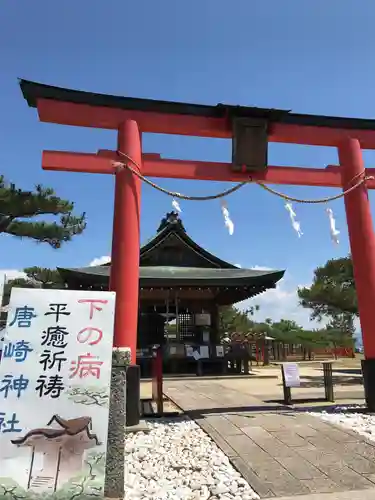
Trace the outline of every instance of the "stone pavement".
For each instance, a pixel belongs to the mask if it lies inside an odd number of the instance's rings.
[[[354,495],[355,490],[363,491],[362,499],[367,491],[375,489],[375,443],[371,444],[354,432],[333,426],[301,411],[262,401],[259,397],[233,389],[227,383],[223,384],[218,381],[201,381],[197,379],[193,381],[166,381],[164,390],[165,394],[192,417],[212,438],[228,457],[237,469],[262,498],[307,495],[306,499],[324,499],[323,493],[337,493],[349,491]],[[356,497],[343,495],[343,500]],[[332,500],[342,497],[333,495]],[[371,498],[375,498],[373,490]]]
[[[371,489],[369,490],[362,490],[341,492],[325,494],[318,494],[302,495],[298,497],[298,500],[373,500],[375,497],[375,489]],[[297,498],[294,496],[292,497],[286,497],[280,498],[277,500],[294,500]]]

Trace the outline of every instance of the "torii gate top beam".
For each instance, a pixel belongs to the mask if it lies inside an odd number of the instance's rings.
[[[37,108],[40,121],[68,125],[118,130],[119,124],[128,119],[136,120],[142,132],[185,135],[218,138],[232,138],[232,118],[248,118],[268,120],[269,125],[269,142],[276,142],[323,146],[337,146],[347,137],[358,139],[363,149],[375,149],[375,120],[368,119],[346,118],[298,114],[285,110],[281,110],[225,105],[210,106],[114,96],[67,89],[21,80],[20,85],[24,97],[30,106]]]

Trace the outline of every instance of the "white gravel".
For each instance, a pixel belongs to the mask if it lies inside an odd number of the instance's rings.
[[[128,434],[126,438],[125,453],[125,500],[239,500],[259,499],[259,497],[242,477],[232,466],[226,456],[195,422],[185,419],[151,421],[147,422],[151,429],[150,433],[142,433]]]
[[[320,412],[309,412],[310,415],[317,417],[327,422],[338,425],[356,432],[361,435],[372,441],[375,441],[375,414],[357,412],[354,410],[361,410],[365,408],[365,405],[357,406],[343,407],[337,407],[331,412],[322,411]]]

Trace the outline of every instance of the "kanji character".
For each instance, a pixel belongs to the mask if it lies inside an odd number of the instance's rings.
[[[49,304],[50,311],[46,312],[45,316],[51,315],[55,315],[55,318],[56,324],[59,320],[61,315],[66,316],[70,315],[72,313],[67,311],[66,310],[67,304],[57,303],[53,303]]]
[[[56,364],[57,366],[57,370],[61,372],[62,364],[63,362],[67,361],[67,357],[63,357],[65,353],[63,352],[65,351],[52,352],[49,350],[44,350],[40,357],[40,359],[39,363],[44,366],[43,367],[44,372],[48,369],[52,369]]]
[[[14,358],[16,362],[20,363],[25,361],[27,357],[28,353],[33,352],[33,350],[30,346],[30,342],[27,342],[22,340],[14,343],[10,342],[4,345],[3,352],[3,358]]]
[[[13,326],[17,321],[17,326],[21,328],[26,327],[27,328],[31,326],[31,320],[36,317],[36,314],[34,314],[35,309],[32,307],[26,306],[21,307],[17,307],[15,313],[14,317],[12,321],[9,325],[10,327]]]
[[[97,357],[88,353],[85,355],[78,355],[78,361],[72,361],[70,370],[71,374],[68,378],[73,378],[77,376],[80,378],[85,378],[89,376],[92,376],[98,379],[100,378],[100,371],[103,364]]]
[[[43,346],[45,345],[49,347],[62,348],[66,348],[67,344],[65,337],[70,333],[66,329],[66,327],[53,326],[47,328],[43,333],[41,345]]]
[[[94,310],[101,311],[102,311],[102,307],[99,307],[94,304],[107,304],[108,302],[108,300],[96,299],[82,299],[77,301],[79,302],[77,303],[89,303],[90,305],[90,311],[89,316],[90,320],[93,318]]]
[[[53,375],[48,378],[48,381],[46,375],[40,375],[37,381],[37,385],[35,388],[36,391],[39,392],[39,397],[48,396],[48,395],[52,398],[59,398],[62,392],[64,391],[65,387],[63,383],[63,377],[60,375]]]
[[[80,343],[88,343],[90,346],[98,344],[101,340],[103,335],[103,331],[98,328],[94,327],[89,326],[91,327],[86,327],[80,331],[77,335],[77,341]],[[94,336],[94,340],[89,340]],[[91,333],[96,332],[96,334],[91,335],[93,334]]]
[[[0,412],[0,429],[3,433],[22,432],[22,429],[16,427],[17,424],[19,424],[19,420],[17,420],[16,413],[13,413],[12,417],[8,420],[6,420],[6,415],[4,412]]]
[[[29,384],[29,379],[25,378],[22,374],[17,378],[10,374],[6,374],[0,383],[0,392],[4,392],[4,398],[7,398],[9,391],[14,391],[19,399],[22,392],[26,390]]]

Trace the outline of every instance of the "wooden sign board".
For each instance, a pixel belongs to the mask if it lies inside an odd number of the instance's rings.
[[[7,324],[0,367],[0,498],[7,497],[6,491],[11,491],[15,498],[31,499],[57,498],[90,497],[95,491],[95,497],[104,498],[104,484],[109,411],[109,404],[115,296],[113,292],[50,290],[12,288]]]

